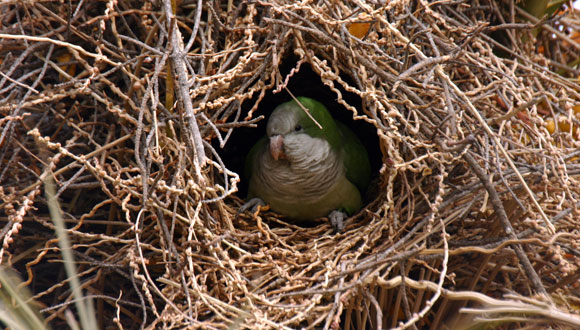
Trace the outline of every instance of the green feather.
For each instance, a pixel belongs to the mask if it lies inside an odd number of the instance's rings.
[[[357,186],[362,195],[365,193],[370,181],[371,171],[370,163],[367,151],[366,149],[356,135],[345,125],[337,121],[338,126],[340,130],[343,143],[342,148],[344,165],[346,169],[346,173],[347,179]]]
[[[244,174],[245,178],[250,179],[254,166],[257,157],[259,153],[266,149],[268,141],[267,135],[262,137],[256,143],[250,150],[245,160]],[[250,190],[248,196],[249,198],[256,197],[251,194]]]

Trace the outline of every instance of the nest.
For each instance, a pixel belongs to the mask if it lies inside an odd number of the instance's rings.
[[[0,103],[0,193],[3,227],[0,263],[18,270],[42,308],[41,315],[57,329],[74,301],[61,263],[62,257],[44,195],[44,181],[53,179],[85,296],[92,297],[102,327],[162,329],[303,328],[454,328],[480,323],[509,328],[533,324],[563,328],[580,327],[579,243],[580,171],[580,89],[577,82],[578,70],[566,63],[578,62],[579,44],[571,37],[580,27],[577,11],[565,10],[540,21],[510,2],[503,2],[337,1],[191,1],[172,9],[171,1],[139,2],[122,0],[107,2],[6,2],[2,4]],[[255,141],[238,132],[258,132],[269,112],[265,104],[289,93],[303,71],[310,70],[343,115],[365,123],[377,146],[375,182],[366,207],[350,219],[344,232],[335,235],[325,219],[303,226],[270,212],[237,214],[245,196],[238,193],[241,170],[231,167]]]

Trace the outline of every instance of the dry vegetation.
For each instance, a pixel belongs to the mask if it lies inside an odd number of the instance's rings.
[[[65,325],[65,311],[73,309],[72,297],[44,194],[43,179],[53,177],[85,295],[92,297],[101,327],[164,329],[309,328],[455,328],[479,323],[506,328],[532,325],[562,328],[580,328],[580,182],[580,92],[577,67],[580,45],[570,37],[580,29],[579,14],[568,10],[538,21],[508,1],[342,1],[202,1],[176,1],[180,7],[173,11],[170,1],[2,1],[0,41],[0,176],[1,264],[17,269],[53,328]],[[382,157],[373,198],[365,209],[350,220],[344,233],[334,235],[327,221],[304,228],[269,213],[236,215],[243,197],[235,195],[242,175],[230,168],[222,149],[236,130],[263,124],[261,102],[275,91],[287,95],[286,85],[308,66],[350,115],[375,127]],[[361,100],[356,104],[347,100],[346,94]]]

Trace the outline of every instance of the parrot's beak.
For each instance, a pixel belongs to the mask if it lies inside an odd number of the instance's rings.
[[[281,159],[286,159],[286,156],[284,152],[284,140],[282,136],[280,135],[275,135],[270,137],[270,143],[269,147],[271,156],[276,160]]]

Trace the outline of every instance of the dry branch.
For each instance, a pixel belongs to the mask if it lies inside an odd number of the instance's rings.
[[[502,322],[507,328],[546,323],[554,327],[577,327],[580,222],[580,89],[578,85],[578,11],[563,10],[538,21],[511,3],[492,1],[427,2],[423,1],[182,1],[140,2],[119,1],[3,2],[0,30],[0,205],[1,233],[0,264],[16,268],[46,308],[41,311],[54,328],[62,325],[74,300],[65,277],[55,277],[62,269],[62,258],[43,192],[43,178],[53,177],[85,294],[93,297],[101,325],[128,328],[289,329],[436,328],[460,323],[449,315],[462,311],[470,322]],[[305,227],[269,212],[237,214],[244,197],[237,194],[242,173],[231,165],[235,157],[242,157],[254,142],[237,132],[262,125],[276,96],[299,96],[296,86],[308,70],[316,77],[313,89],[327,95],[348,118],[368,123],[379,150],[377,171],[367,206],[348,221],[345,233],[335,235],[325,218]],[[235,143],[239,150],[240,156],[223,151]]]

